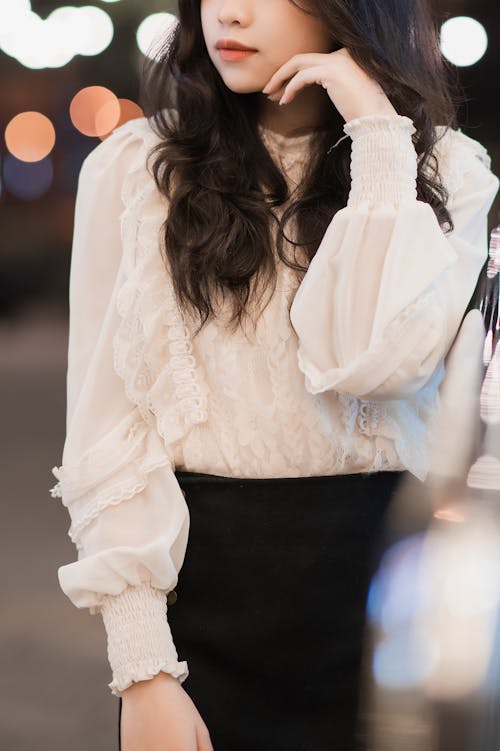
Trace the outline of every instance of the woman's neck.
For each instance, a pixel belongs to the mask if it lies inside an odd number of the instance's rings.
[[[269,100],[266,95],[261,95],[260,100],[259,122],[264,127],[284,136],[298,136],[324,125],[331,119],[333,104],[325,90],[316,85],[307,87],[299,91],[291,102],[281,106],[276,102]]]

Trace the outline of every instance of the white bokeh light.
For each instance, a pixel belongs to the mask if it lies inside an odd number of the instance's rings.
[[[78,42],[78,53],[84,55],[95,55],[99,54],[107,48],[113,39],[114,29],[112,21],[108,14],[102,9],[92,6],[84,6],[79,8],[80,14],[80,20],[84,27],[80,34]]]
[[[177,18],[174,14],[166,12],[159,12],[147,16],[140,24],[137,30],[136,37],[139,50],[145,55],[154,58],[158,49],[162,44],[166,37],[178,22]]]
[[[476,19],[466,16],[457,16],[449,19],[441,25],[441,51],[448,61],[457,66],[462,67],[470,66],[478,62],[484,55],[488,47],[488,36],[485,27]]]
[[[114,31],[113,23],[107,12],[94,6],[63,6],[56,9],[44,20],[36,13],[32,11],[29,0],[3,0],[0,10],[0,48],[7,54],[16,59],[25,66],[33,69],[61,67],[69,63],[75,55],[97,55],[107,48],[113,39]]]

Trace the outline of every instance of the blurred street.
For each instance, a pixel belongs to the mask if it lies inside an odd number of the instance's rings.
[[[69,518],[59,499],[52,499],[49,490],[56,481],[49,469],[60,462],[64,433],[67,324],[59,312],[50,313],[45,305],[43,310],[33,309],[0,325],[0,390],[2,402],[2,533],[0,549],[2,577],[0,598],[3,604],[0,626],[1,661],[0,686],[0,746],[3,751],[81,751],[118,749],[117,722],[119,704],[106,685],[111,679],[106,653],[105,633],[101,618],[75,608],[59,588],[56,568],[75,559],[75,549],[67,535]]]

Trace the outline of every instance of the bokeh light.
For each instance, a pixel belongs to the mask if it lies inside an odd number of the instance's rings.
[[[53,165],[50,156],[36,162],[31,162],[21,161],[11,154],[9,154],[5,157],[3,170],[4,176],[5,188],[15,197],[24,200],[32,200],[40,198],[48,191],[52,184],[54,173]]]
[[[468,16],[457,16],[449,19],[441,25],[441,50],[444,56],[454,65],[463,67],[475,64],[484,56],[488,47],[488,36],[485,28],[479,21]]]
[[[60,67],[70,62],[75,55],[97,55],[106,49],[112,41],[114,34],[113,22],[106,11],[94,6],[62,6],[54,10],[44,19],[31,9],[30,1],[24,0],[10,0],[2,3],[0,11],[0,48],[7,54],[16,59],[26,67],[34,69]]]
[[[144,113],[141,107],[135,102],[129,99],[123,98],[119,98],[118,100],[120,107],[120,115],[118,121],[109,132],[100,136],[102,141],[103,140],[108,137],[113,131],[116,128],[128,121],[138,118],[143,117]]]
[[[158,12],[148,16],[140,23],[136,34],[137,44],[141,52],[147,57],[154,58],[165,40],[173,30],[178,23],[178,19],[174,14],[166,12]]]
[[[392,689],[408,689],[418,686],[430,676],[437,663],[439,655],[439,645],[431,640],[417,640],[411,631],[402,631],[387,638],[375,648],[373,660],[373,670],[375,678],[380,685]]]
[[[79,54],[90,56],[99,54],[107,48],[113,39],[114,31],[113,22],[107,13],[103,10],[99,8],[91,6],[84,6],[79,8],[80,16],[80,23],[84,25],[81,27],[77,50]]]
[[[121,113],[120,102],[114,93],[108,88],[101,86],[90,86],[82,89],[74,96],[70,104],[70,117],[75,128],[85,135],[99,137],[107,134],[115,128],[119,121]]]
[[[8,124],[5,131],[5,142],[10,153],[18,159],[27,162],[35,162],[47,157],[55,145],[56,137],[54,127],[50,119],[41,113],[34,111],[28,111],[16,115]]]
[[[380,569],[373,578],[369,591],[367,603],[367,611],[372,622],[377,624],[388,633],[396,631],[400,628],[404,627],[431,605],[427,592],[423,586],[418,574],[418,568],[422,553],[425,538],[424,534],[417,534],[394,545],[385,553]]]

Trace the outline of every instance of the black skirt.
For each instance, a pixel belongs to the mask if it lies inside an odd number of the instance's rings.
[[[359,751],[365,747],[357,728],[359,707],[366,596],[380,553],[380,533],[386,510],[407,472],[393,471],[293,478],[244,479],[176,470],[176,477],[185,494],[190,514],[190,529],[185,559],[176,585],[177,602],[168,606],[168,618],[179,659],[188,661],[189,675],[182,685],[194,702],[210,732],[215,751]]]

